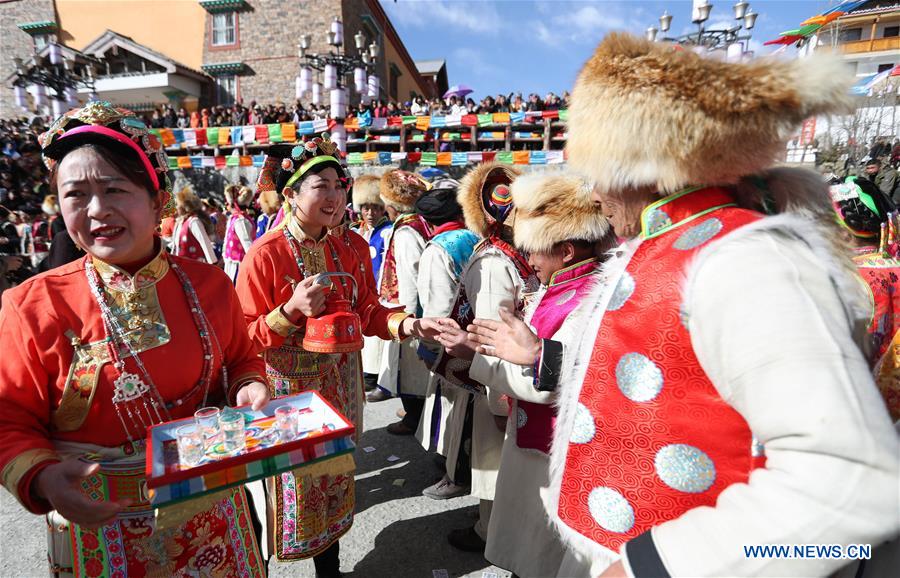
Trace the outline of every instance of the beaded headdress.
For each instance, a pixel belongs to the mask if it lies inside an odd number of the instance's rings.
[[[868,179],[858,179],[854,177],[849,177],[842,183],[830,186],[830,194],[833,207],[837,215],[838,222],[855,236],[864,239],[873,239],[879,236],[882,223],[887,223],[890,209],[879,190]]]
[[[168,158],[160,141],[132,111],[122,108],[115,108],[107,101],[91,101],[82,108],[72,109],[55,120],[47,131],[40,135],[39,140],[46,166],[51,169],[69,152],[81,144],[94,143],[106,145],[136,156],[143,165],[156,189],[162,197],[163,217],[174,214],[174,202],[172,196],[172,185],[168,175]]]
[[[335,142],[331,141],[329,133],[325,132],[319,136],[297,145],[272,145],[269,149],[258,178],[257,185],[258,192],[269,190],[281,191],[286,187],[290,187],[310,172],[313,167],[326,164],[335,168],[345,188],[350,187],[350,178],[340,161],[340,153]]]

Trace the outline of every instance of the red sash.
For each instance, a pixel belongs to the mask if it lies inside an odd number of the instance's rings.
[[[422,236],[426,242],[432,238],[433,232],[431,225],[418,214],[408,214],[402,216],[395,222],[384,258],[383,269],[379,291],[381,299],[390,303],[399,303],[399,286],[396,269],[396,262],[393,239],[397,231],[404,227],[410,227]]]

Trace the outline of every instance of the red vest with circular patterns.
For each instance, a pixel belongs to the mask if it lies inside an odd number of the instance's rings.
[[[191,231],[190,226],[197,217],[191,216],[184,220],[179,231],[179,237],[177,240],[177,256],[185,257],[204,262],[206,258],[200,243]]]
[[[752,470],[765,464],[762,452],[754,447],[754,439],[745,420],[722,399],[695,357],[682,308],[684,278],[695,255],[709,242],[761,218],[759,214],[736,207],[730,194],[722,188],[690,189],[650,205],[642,215],[644,241],[638,247],[616,287],[602,319],[575,412],[561,484],[558,514],[564,524],[609,550],[618,551],[623,544],[647,530],[699,506],[714,506],[718,494],[731,484],[746,482]]]

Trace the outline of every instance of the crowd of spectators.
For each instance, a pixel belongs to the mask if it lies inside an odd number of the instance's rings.
[[[297,100],[292,104],[261,104],[252,100],[248,105],[241,101],[229,106],[218,105],[190,113],[183,107],[177,111],[170,104],[143,115],[145,121],[151,128],[199,128],[297,122],[329,118],[330,108],[325,104],[314,105]],[[348,112],[349,117],[369,116],[373,118],[396,116],[423,115],[476,114],[511,112],[526,112],[563,109],[568,107],[569,95],[566,91],[561,96],[550,92],[543,98],[533,93],[526,98],[521,93],[483,97],[477,104],[473,98],[453,96],[445,99],[439,98],[427,99],[420,96],[404,102],[378,99],[352,107]]]
[[[0,120],[0,292],[8,286],[19,282],[34,273],[38,264],[35,255],[41,256],[49,241],[51,234],[48,216],[43,209],[45,197],[50,193],[47,177],[48,172],[41,159],[37,137],[45,128],[46,119],[35,117],[30,120],[26,118]]]

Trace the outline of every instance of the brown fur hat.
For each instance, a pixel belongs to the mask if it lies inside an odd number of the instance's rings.
[[[230,204],[236,201],[239,206],[244,208],[249,206],[253,200],[254,193],[249,187],[230,184],[224,188],[224,194],[226,202]]]
[[[282,201],[280,193],[272,189],[260,191],[258,199],[259,206],[264,213],[268,215],[273,215],[277,213],[282,203]]]
[[[362,205],[367,204],[384,206],[384,202],[380,195],[380,177],[373,175],[362,175],[354,181],[352,189],[352,197],[353,207],[356,212],[360,211]]]
[[[380,181],[380,196],[386,206],[390,206],[402,213],[410,213],[414,211],[414,204],[421,194],[428,190],[429,186],[427,182],[416,174],[398,169],[394,169],[382,174]]]
[[[490,226],[496,222],[485,208],[483,199],[484,191],[498,184],[510,184],[522,173],[511,165],[505,165],[494,162],[479,164],[467,173],[461,181],[457,193],[457,200],[462,208],[465,222],[467,228],[482,237],[488,237]],[[510,215],[507,219],[510,223],[514,217]]]
[[[518,177],[511,185],[512,200],[516,209],[516,217],[513,225],[514,239],[517,248],[524,251],[542,253],[550,251],[557,243],[574,240],[598,242],[611,232],[611,228],[600,208],[592,202],[590,190],[582,179],[570,175],[560,174],[548,175],[532,174]]]
[[[754,174],[773,165],[787,140],[806,117],[846,110],[853,100],[848,90],[853,80],[840,58],[825,54],[787,61],[767,57],[744,63],[730,63],[706,57],[670,44],[650,42],[627,34],[612,33],[603,40],[579,74],[572,94],[567,151],[572,167],[587,174],[596,185],[608,190],[654,187],[662,194],[670,194],[690,185],[734,184],[743,176]]]
[[[179,214],[195,214],[203,211],[204,208],[203,203],[200,198],[196,195],[192,189],[188,187],[185,187],[176,193],[176,204],[179,208]]]

